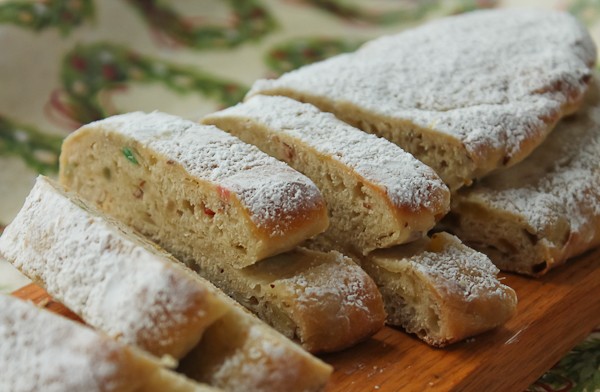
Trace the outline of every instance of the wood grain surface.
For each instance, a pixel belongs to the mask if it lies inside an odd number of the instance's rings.
[[[519,298],[517,315],[503,327],[444,349],[435,349],[396,329],[385,328],[370,339],[352,348],[336,354],[322,357],[336,368],[326,392],[384,391],[522,391],[551,367],[575,345],[589,334],[592,329],[600,324],[600,250],[595,250],[550,273],[541,279],[534,279],[511,275],[504,275],[506,284],[514,288]],[[61,305],[50,298],[44,290],[32,284],[12,293],[19,297],[29,299],[55,312],[77,319],[78,318]]]

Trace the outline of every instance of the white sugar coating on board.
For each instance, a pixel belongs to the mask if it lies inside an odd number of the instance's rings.
[[[594,237],[600,217],[600,98],[597,91],[591,91],[591,95],[581,110],[570,118],[563,120],[550,135],[544,143],[522,162],[513,167],[490,176],[471,189],[459,193],[456,202],[460,203],[463,199],[474,200],[490,209],[504,211],[517,215],[537,232],[541,234],[562,222],[568,222],[571,232],[578,233],[584,239]]]
[[[189,323],[189,316],[203,316],[204,310],[197,310],[199,298],[205,298],[209,293],[199,285],[197,281],[180,270],[175,261],[111,220],[84,208],[82,202],[66,196],[47,180],[39,177],[23,208],[0,238],[0,254],[33,280],[42,284],[50,294],[68,307],[88,323],[111,336],[118,337],[127,343],[144,347],[144,341],[162,347],[171,345],[178,336],[171,332]]]
[[[170,115],[158,112],[148,113],[137,112],[116,116],[92,123],[82,128],[100,128],[110,132],[117,132],[135,140],[155,151],[180,164],[192,175],[213,183],[235,194],[246,208],[250,211],[252,221],[260,227],[274,227],[273,235],[281,235],[289,223],[293,222],[299,212],[311,211],[324,204],[319,190],[308,178],[281,162],[267,155],[254,146],[249,145],[213,126],[202,125]]]
[[[16,392],[27,391],[108,391],[117,389],[115,383],[117,379],[131,377],[135,375],[123,374],[119,367],[121,361],[127,359],[119,352],[123,349],[119,344],[97,334],[88,328],[49,312],[38,309],[34,305],[18,299],[0,295],[0,366],[2,373],[0,380],[0,390]]]
[[[324,113],[312,105],[301,103],[285,97],[258,95],[243,103],[208,116],[210,118],[227,117],[231,116],[251,119],[275,132],[281,132],[306,144],[325,156],[329,156],[352,169],[365,179],[384,189],[391,202],[398,207],[408,207],[415,211],[424,208],[437,211],[440,205],[444,204],[448,189],[433,170],[391,142],[363,132],[339,120],[329,113]]]
[[[433,277],[435,282],[442,284],[452,291],[459,290],[460,294],[468,301],[484,297],[507,297],[507,287],[501,284],[497,277],[499,270],[487,256],[462,244],[458,238],[447,234],[442,234],[447,238],[442,249],[436,252],[428,251],[421,252],[407,259],[415,269]]]
[[[555,117],[563,106],[585,91],[596,56],[595,45],[585,28],[567,13],[545,10],[509,9],[479,11],[434,21],[417,28],[371,41],[354,53],[340,55],[286,74],[276,80],[261,80],[256,82],[249,94],[287,89],[336,103],[347,102],[383,117],[404,120],[454,136],[460,140],[473,155],[488,148],[501,150],[509,157],[518,153],[522,142],[543,136],[546,132],[543,117]]]

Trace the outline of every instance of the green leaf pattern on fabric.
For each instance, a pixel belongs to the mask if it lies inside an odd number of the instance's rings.
[[[577,346],[527,390],[529,392],[557,392],[561,391],[582,392],[595,392],[600,390],[600,329],[593,333],[583,342]]]
[[[575,0],[570,4],[569,8],[569,12],[576,16],[585,23],[589,25],[599,20],[600,18],[600,0]]]
[[[76,126],[104,118],[117,113],[102,97],[102,92],[115,92],[126,87],[131,83],[140,83],[144,84],[159,83],[178,94],[199,94],[211,98],[224,106],[233,105],[242,99],[248,88],[235,82],[224,80],[196,68],[174,64],[137,53],[123,46],[105,42],[75,47],[63,60],[61,77],[63,88],[55,93],[50,103],[54,110],[73,122]]]
[[[401,23],[412,23],[426,17],[431,13],[441,8],[445,8],[447,14],[456,14],[483,8],[490,8],[496,6],[499,1],[493,0],[472,0],[452,1],[434,0],[412,1],[397,1],[393,9],[383,10],[375,10],[368,7],[362,7],[347,1],[341,0],[304,0],[304,2],[312,5],[341,18],[353,21],[377,25],[385,25]]]
[[[364,41],[360,40],[314,37],[307,38],[301,38],[291,39],[275,46],[266,54],[265,61],[269,68],[277,74],[281,74],[311,63],[316,62],[341,53],[355,51]]]
[[[34,127],[16,123],[0,115],[0,155],[11,155],[20,156],[31,169],[43,174],[47,174],[56,172],[58,168],[58,159],[63,136],[54,135],[35,129]],[[0,229],[4,229],[0,224]]]
[[[34,2],[13,1],[0,3],[0,24],[12,24],[35,31],[40,31],[51,28],[57,28],[63,35],[67,35],[71,30],[88,20],[92,19],[94,15],[94,6],[92,0],[45,1],[32,1]]]
[[[227,0],[232,10],[229,25],[222,26],[207,24],[196,24],[179,14],[164,1],[142,0],[127,0],[127,2],[137,9],[146,22],[154,29],[163,33],[177,43],[186,47],[200,49],[228,48],[237,46],[248,41],[256,41],[276,28],[275,21],[269,12],[260,2],[253,0]]]

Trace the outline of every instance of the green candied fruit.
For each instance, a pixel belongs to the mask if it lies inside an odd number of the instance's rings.
[[[127,147],[122,148],[122,152],[127,159],[128,160],[132,163],[137,165],[139,164],[131,148]]]

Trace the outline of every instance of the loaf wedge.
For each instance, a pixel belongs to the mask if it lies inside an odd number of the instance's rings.
[[[295,391],[318,390],[326,384],[331,368],[260,321],[212,285],[156,246],[123,225],[104,215],[73,194],[64,192],[59,185],[43,177],[39,177],[23,208],[0,238],[0,254],[89,324],[126,343],[130,343],[156,355],[168,355],[178,359],[192,350],[198,355],[211,355],[210,370],[198,360],[187,368],[194,374],[206,375],[204,380],[230,391],[278,391],[283,389],[284,375],[286,388]],[[255,389],[238,389],[248,375],[253,373]],[[231,371],[231,362],[239,361],[240,357],[253,359],[239,364],[245,372]],[[228,330],[233,334],[215,336],[214,330]],[[258,350],[264,342],[270,342],[268,349]],[[210,345],[210,353],[198,348]]]
[[[122,341],[142,348],[157,356],[168,355],[180,359],[198,343],[207,327],[227,312],[226,306],[214,290],[170,256],[123,226],[97,212],[74,195],[66,193],[59,185],[44,177],[39,177],[20,212],[0,238],[0,254],[24,274],[47,290],[49,294],[67,306],[89,324]]]
[[[176,178],[184,178],[196,183],[193,167],[218,167],[231,159],[224,152],[210,157],[205,154],[192,154],[196,147],[176,141],[172,127],[186,128],[188,133],[208,130],[225,134],[213,127],[202,126],[157,113],[145,115],[139,114],[119,116],[88,125],[73,134],[65,141],[61,157],[61,182],[95,204],[105,212],[133,227],[153,240],[247,307],[288,337],[298,339],[305,348],[313,352],[339,350],[367,337],[383,326],[385,318],[381,297],[374,282],[351,260],[335,252],[326,253],[299,249],[266,259],[244,268],[239,268],[226,257],[218,257],[204,250],[209,247],[205,242],[222,243],[219,231],[212,232],[208,237],[195,236],[198,221],[210,219],[201,208],[195,208],[195,213],[180,214],[177,208],[170,208],[170,203],[178,205],[195,197],[197,188],[173,185]],[[304,205],[312,203],[310,197],[318,198],[316,202],[325,212],[325,204],[315,185],[300,173],[290,175],[312,185],[308,202],[302,192],[279,194],[277,203],[295,211],[295,204]],[[241,171],[236,177],[236,181],[253,189],[257,181],[267,188],[282,186],[281,182],[273,184],[269,182],[273,175],[260,180],[250,171]],[[119,153],[124,143],[135,146],[139,163],[154,160],[153,166],[133,165]],[[143,205],[135,206],[137,199],[132,199],[129,188],[120,184],[137,184],[144,181]],[[241,242],[252,242],[246,231],[241,230],[234,234]],[[257,164],[252,156],[244,155],[244,167],[252,167]],[[279,211],[266,200],[253,202],[263,205],[266,211]],[[163,142],[173,147],[166,156],[158,155]],[[132,129],[137,129],[136,138],[141,141],[135,145],[127,137]],[[111,170],[110,178],[101,175],[106,164]],[[262,155],[267,155],[255,148],[259,161],[266,160]],[[227,182],[214,182],[215,187],[226,188]],[[318,219],[327,221],[326,212],[319,213]],[[147,143],[145,134],[154,135]],[[284,174],[294,170],[286,166]],[[288,177],[279,179],[285,184]],[[257,198],[266,192],[257,192]]]
[[[249,143],[256,145],[263,151],[287,163],[313,180],[323,194],[329,210],[330,226],[324,235],[341,245],[365,254],[377,248],[385,248],[419,239],[449,210],[450,192],[434,171],[395,145],[386,140],[363,132],[308,104],[303,104],[285,97],[255,96],[244,103],[207,116],[203,119],[203,123],[215,125]]]
[[[134,348],[113,340],[94,331],[85,326],[36,307],[32,304],[15,298],[0,294],[0,365],[3,371],[0,380],[0,390],[14,392],[46,391],[51,392],[76,391],[133,392],[152,391],[161,392],[165,391],[182,392],[192,391],[203,392],[218,392],[216,388],[200,385],[163,367],[160,361]]]
[[[367,255],[349,253],[376,282],[383,296],[389,325],[402,327],[406,331],[415,335],[430,345],[442,347],[500,326],[513,316],[516,310],[517,299],[515,291],[500,282],[497,277],[499,271],[485,255],[466,246],[457,238],[447,233],[441,232],[412,243],[374,251]],[[316,248],[329,249],[333,246],[322,236],[311,245]]]
[[[563,263],[568,259],[600,244],[600,102],[599,81],[595,78],[584,107],[573,116],[562,120],[545,142],[525,160],[512,168],[494,174],[484,179],[471,188],[457,193],[453,201],[452,214],[443,222],[443,226],[452,231],[470,245],[489,255],[500,269],[538,276]]]
[[[351,346],[373,334],[383,327],[386,316],[381,296],[374,282],[352,259],[330,249],[320,251],[298,248],[290,252],[269,258],[242,270],[237,270],[215,267],[215,263],[199,261],[200,273],[262,319],[289,338],[299,341],[306,350],[313,352],[333,352]]]
[[[572,16],[561,11],[509,9],[479,11],[437,20],[393,36],[382,37],[367,43],[354,53],[340,55],[285,74],[276,80],[258,80],[248,94],[283,95],[312,104],[363,130],[389,139],[434,169],[453,191],[498,168],[507,167],[520,161],[542,142],[560,118],[578,109],[591,78],[591,70],[596,60],[596,48],[586,29]]]
[[[328,224],[325,204],[316,186],[304,176],[247,144],[213,127],[201,126],[174,116],[156,112],[148,114],[138,112],[116,116],[84,126],[66,138],[63,144],[60,165],[60,180],[64,184],[83,193],[107,210],[120,210],[119,214],[136,213],[145,217],[135,225],[141,232],[152,233],[153,240],[170,236],[175,232],[189,240],[181,245],[187,249],[200,249],[204,255],[224,260],[238,268],[250,265],[262,259],[291,249],[304,240],[325,230]],[[112,187],[111,192],[105,191],[107,186]]]

